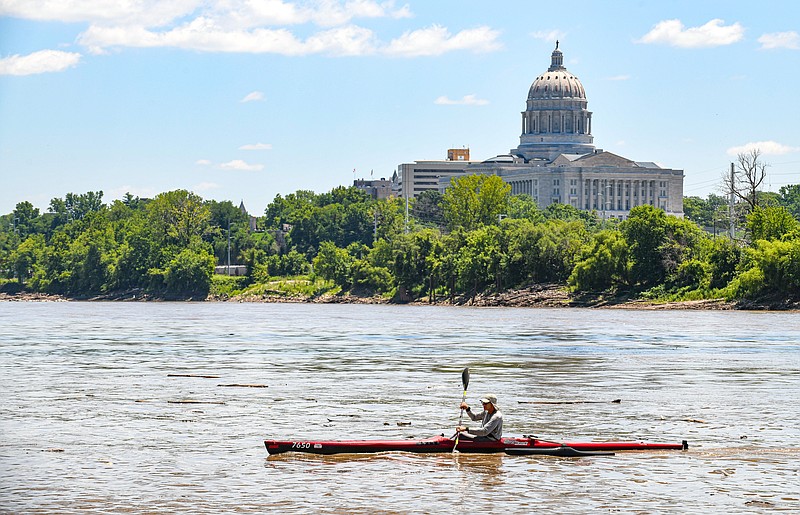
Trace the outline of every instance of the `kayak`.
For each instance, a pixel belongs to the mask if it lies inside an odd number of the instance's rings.
[[[653,443],[630,441],[588,442],[556,442],[541,440],[534,437],[524,436],[522,437],[507,437],[497,441],[481,441],[459,440],[456,450],[463,453],[498,453],[502,452],[513,455],[544,455],[567,456],[594,455],[590,453],[606,453],[616,451],[657,450],[684,450],[689,447],[685,440],[679,443]],[[362,453],[372,453],[392,451],[401,451],[417,453],[439,453],[452,452],[456,443],[454,439],[439,436],[431,438],[418,440],[341,440],[337,441],[309,440],[264,440],[269,455],[292,452],[319,454]]]

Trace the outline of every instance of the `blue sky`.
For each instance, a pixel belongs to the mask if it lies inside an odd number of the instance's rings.
[[[209,199],[243,201],[252,214],[261,215],[273,196],[307,188],[321,193],[359,178],[390,178],[399,163],[445,158],[447,149],[469,146],[473,160],[508,152],[519,144],[520,117],[531,82],[548,67],[555,40],[559,39],[567,68],[581,79],[587,93],[596,146],[637,161],[654,161],[666,167],[685,170],[685,194],[702,196],[719,191],[720,178],[738,152],[757,146],[770,166],[766,190],[800,182],[800,1],[617,1],[613,2],[449,1],[129,0],[0,0],[0,213],[9,213],[19,201],[27,200],[44,211],[53,197],[102,189],[107,203],[129,192],[144,197],[183,187]]]

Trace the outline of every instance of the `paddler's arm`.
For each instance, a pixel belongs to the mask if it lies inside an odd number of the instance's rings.
[[[481,420],[483,416],[483,412],[476,414],[473,412],[467,403],[463,402],[460,407],[463,409],[470,418],[470,419],[474,421]]]
[[[502,425],[502,416],[496,412],[496,415],[490,418],[490,420],[484,425],[479,428],[474,428],[470,430],[470,433],[475,436],[486,436],[490,435]]]

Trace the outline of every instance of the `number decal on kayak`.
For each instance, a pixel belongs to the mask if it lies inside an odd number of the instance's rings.
[[[312,444],[309,442],[292,442],[292,448],[295,449],[307,449],[311,448]]]

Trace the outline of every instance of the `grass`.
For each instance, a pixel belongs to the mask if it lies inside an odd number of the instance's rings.
[[[334,295],[341,292],[341,288],[330,281],[311,275],[306,275],[279,277],[270,277],[268,281],[248,284],[248,279],[244,277],[230,277],[222,275],[215,275],[212,279],[211,295],[227,297],[244,296],[277,296],[291,298],[304,298],[315,297],[326,294]]]

